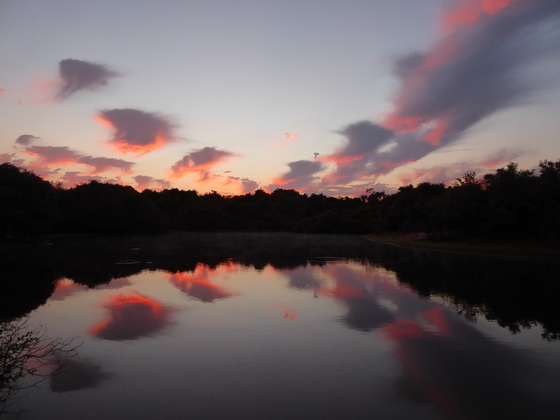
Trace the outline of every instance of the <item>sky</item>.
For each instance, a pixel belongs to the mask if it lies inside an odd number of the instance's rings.
[[[163,0],[154,3],[123,0],[80,2],[65,0],[0,0],[0,162],[10,162],[66,187],[95,180],[130,185],[140,190],[174,188],[232,195],[286,188],[332,196],[359,196],[367,190],[394,192],[399,186],[424,182],[452,182],[469,170],[481,175],[516,161],[522,169],[534,169],[540,160],[560,160],[560,1],[552,0]]]

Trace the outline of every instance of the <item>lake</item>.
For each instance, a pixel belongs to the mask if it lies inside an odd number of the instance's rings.
[[[57,373],[31,388],[19,391],[8,404],[25,419],[339,419],[448,419],[556,419],[560,408],[560,321],[557,312],[559,263],[552,261],[526,261],[477,257],[385,246],[352,236],[269,234],[177,234],[168,236],[117,238],[60,238],[53,243],[4,251],[1,261],[6,285],[0,299],[4,319],[26,316],[31,327],[42,326],[50,338],[73,339],[79,348]],[[34,377],[26,377],[21,385],[34,384]]]

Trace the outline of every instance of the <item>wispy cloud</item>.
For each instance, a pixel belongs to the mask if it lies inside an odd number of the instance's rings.
[[[131,170],[134,163],[120,159],[103,157],[82,156],[78,158],[78,163],[84,164],[92,168],[90,174],[95,175],[110,170],[116,169],[120,170],[124,173],[127,174],[131,173]]]
[[[400,84],[393,101],[393,108],[379,124],[364,121],[349,125],[339,132],[346,137],[346,144],[338,151],[320,159],[335,164],[335,169],[324,178],[324,186],[343,185],[388,173],[403,165],[417,160],[463,137],[476,124],[500,111],[531,101],[545,87],[554,82],[552,77],[529,77],[527,71],[532,66],[558,56],[560,51],[560,3],[556,0],[457,0],[442,13],[442,29],[440,38],[432,48],[425,52],[416,52],[402,57],[396,62],[395,72]]]
[[[47,166],[55,164],[64,165],[70,164],[78,162],[81,156],[78,152],[73,150],[66,146],[28,146],[24,153],[34,156],[37,158],[36,164],[44,166]]]
[[[130,173],[134,163],[120,159],[101,157],[96,157],[84,155],[66,146],[36,146],[32,145],[27,147],[24,152],[25,153],[36,157],[38,159],[32,164],[36,166],[68,165],[73,164],[82,164],[91,168],[89,174],[94,175],[110,170],[116,169],[125,173]]]
[[[512,150],[500,149],[489,155],[474,161],[463,161],[439,166],[435,166],[427,168],[417,168],[408,170],[396,175],[402,184],[414,184],[422,182],[433,182],[449,184],[460,178],[467,172],[474,172],[480,176],[492,170],[503,166],[526,153],[526,151],[520,149]]]
[[[537,1],[525,0],[505,1],[462,1],[444,14],[446,31],[442,39],[428,52],[409,56],[399,62],[398,73],[401,80],[401,85],[394,101],[394,110],[385,118],[384,125],[398,132],[415,131],[425,141],[435,146],[440,146],[454,141],[473,125],[501,110],[517,105],[531,98],[545,82],[537,82],[523,76],[527,64],[560,53],[560,34],[556,31],[544,31],[550,24],[560,24],[560,3],[555,0],[545,0]]]

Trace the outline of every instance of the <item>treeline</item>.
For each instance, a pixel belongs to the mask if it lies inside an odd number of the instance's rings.
[[[276,231],[318,233],[400,233],[421,232],[432,238],[486,238],[532,240],[548,243],[558,243],[560,230],[560,161],[541,161],[537,170],[519,170],[515,162],[479,178],[471,171],[449,186],[439,183],[423,183],[401,187],[395,194],[367,190],[360,198],[328,197],[322,194],[302,194],[293,190],[279,189],[271,193],[260,190],[240,196],[224,196],[214,192],[201,195],[193,190],[168,189],[161,191],[146,190],[140,193],[132,187],[93,181],[67,189],[51,184],[32,173],[8,163],[0,165],[0,235],[5,238],[56,233],[153,233],[177,230],[188,231]]]

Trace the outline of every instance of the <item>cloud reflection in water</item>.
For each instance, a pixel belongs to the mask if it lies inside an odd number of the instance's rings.
[[[216,275],[220,270],[231,271],[231,265],[222,265],[217,269],[211,269],[205,265],[199,263],[193,273],[177,272],[168,276],[172,284],[188,295],[201,301],[206,303],[210,303],[216,300],[228,298],[235,295],[225,288],[211,281],[209,276]]]
[[[159,302],[135,291],[130,295],[120,294],[110,297],[102,306],[106,308],[109,312],[109,319],[100,322],[91,327],[89,332],[96,337],[111,340],[128,340],[150,335],[164,328],[170,321],[169,316],[172,310]]]
[[[102,371],[101,367],[89,360],[76,360],[70,361],[66,364],[54,375],[50,377],[50,388],[53,392],[60,393],[96,387],[104,380],[110,378],[110,375]]]

